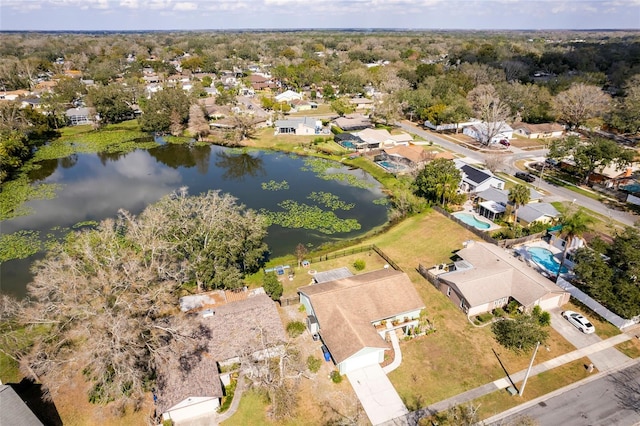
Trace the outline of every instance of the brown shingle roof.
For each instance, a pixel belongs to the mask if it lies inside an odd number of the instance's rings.
[[[398,155],[407,159],[412,162],[417,164],[425,160],[426,157],[424,149],[422,147],[414,145],[410,145],[406,146],[402,145],[390,148],[385,148],[383,151],[390,155]]]
[[[322,338],[337,364],[366,347],[389,348],[388,343],[381,339],[371,323],[424,308],[424,305],[408,276],[402,272],[389,269],[383,269],[367,273],[324,283],[301,287],[298,292],[309,297],[318,321]]]
[[[201,315],[193,316],[189,327],[192,335],[197,336],[196,350],[189,354],[180,350],[158,368],[158,409],[162,412],[189,397],[211,396],[216,397],[222,396],[221,386],[218,376],[217,362],[253,353],[272,346],[281,344],[287,338],[275,303],[265,294],[258,294],[243,300],[224,304],[215,308],[213,317],[205,318]]]

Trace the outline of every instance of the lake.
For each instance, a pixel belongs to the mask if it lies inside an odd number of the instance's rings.
[[[33,174],[33,180],[62,185],[55,199],[28,202],[33,214],[1,222],[2,233],[7,234],[22,230],[38,230],[42,237],[85,221],[96,221],[115,216],[120,208],[138,214],[148,205],[183,186],[193,195],[212,190],[230,193],[248,208],[273,212],[283,211],[282,202],[288,200],[333,211],[339,219],[355,219],[362,226],[356,230],[326,234],[317,230],[284,228],[275,224],[270,226],[266,240],[272,257],[293,253],[297,244],[301,243],[312,248],[328,242],[357,237],[387,222],[387,206],[381,202],[385,197],[378,182],[362,170],[351,170],[339,163],[272,151],[243,150],[214,146],[200,146],[165,144],[150,150],[139,150],[125,154],[78,154],[68,158],[44,162],[41,169]],[[31,280],[30,267],[34,260],[43,257],[39,254],[26,259],[6,261],[0,269],[0,292],[21,297],[25,295],[27,283]],[[331,194],[330,199],[353,205],[348,209],[322,202],[318,194]]]

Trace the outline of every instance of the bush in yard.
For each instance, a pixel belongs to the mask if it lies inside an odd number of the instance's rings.
[[[339,384],[342,380],[342,377],[339,371],[335,370],[331,372],[330,376],[332,381],[337,384],[338,382]]]
[[[353,266],[357,271],[361,271],[365,269],[366,265],[364,260],[360,259],[358,259],[354,261]]]
[[[287,324],[287,325],[286,329],[288,334],[292,338],[298,337],[300,335],[304,332],[306,328],[305,324],[299,321],[292,321]]]
[[[312,355],[308,355],[310,356],[307,359],[307,366],[310,372],[314,373],[318,372],[322,364],[322,361],[318,358]]]
[[[538,322],[542,327],[549,326],[551,323],[551,317],[549,312],[544,311],[540,308],[541,307],[536,305],[533,309],[532,311],[532,315]]]
[[[283,291],[283,287],[281,283],[274,272],[270,272],[265,275],[263,279],[263,287],[265,291],[274,301],[278,301],[282,295]]]

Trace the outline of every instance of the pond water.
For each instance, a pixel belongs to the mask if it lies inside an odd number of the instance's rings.
[[[331,194],[342,202],[353,205],[351,209],[339,208],[332,210],[339,219],[356,219],[361,226],[358,230],[329,234],[301,228],[293,229],[270,225],[266,241],[273,257],[293,252],[299,242],[313,248],[327,242],[353,238],[387,222],[387,206],[379,201],[384,199],[380,184],[362,170],[351,170],[338,163],[325,164],[323,173],[311,170],[311,165],[316,159],[269,151],[245,151],[214,146],[165,145],[149,150],[139,150],[126,154],[78,154],[66,159],[47,162],[33,179],[48,183],[57,183],[63,185],[54,199],[33,201],[28,204],[34,214],[2,222],[2,233],[7,234],[21,230],[37,230],[43,237],[59,228],[68,228],[80,222],[115,217],[120,208],[137,214],[151,203],[185,185],[193,196],[211,190],[220,190],[236,197],[239,202],[254,210],[283,211],[278,204],[286,200],[331,210],[319,197],[308,198],[312,192]],[[22,296],[31,277],[29,270],[33,261],[43,255],[39,254],[26,259],[6,261],[0,269],[0,292]],[[338,175],[351,177],[351,184],[344,180],[326,179]]]

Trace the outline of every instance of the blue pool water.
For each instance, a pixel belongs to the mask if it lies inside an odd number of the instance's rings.
[[[474,215],[466,213],[458,213],[453,215],[463,222],[480,230],[485,230],[489,229],[491,225],[486,222],[478,220]]]
[[[527,249],[527,250],[531,257],[534,262],[539,266],[543,268],[547,271],[555,275],[558,271],[559,261],[555,259],[552,252],[546,248],[538,247],[531,247]],[[561,273],[566,273],[568,270],[564,265],[561,270]]]
[[[393,173],[394,172],[398,172],[407,170],[405,166],[400,164],[388,161],[377,161],[376,164]]]
[[[356,149],[356,145],[353,142],[349,141],[342,141],[341,144],[344,147],[348,149]]]

